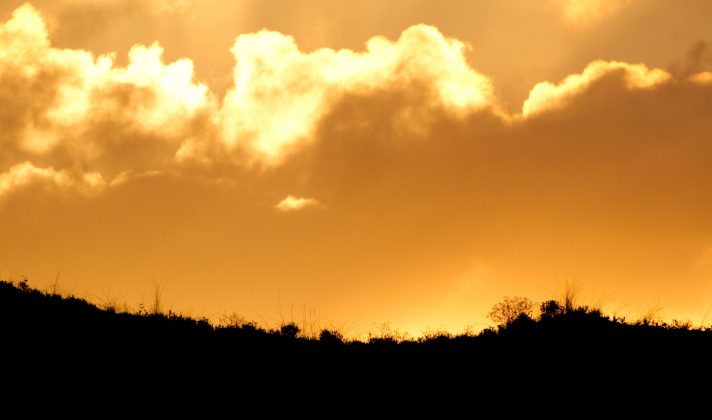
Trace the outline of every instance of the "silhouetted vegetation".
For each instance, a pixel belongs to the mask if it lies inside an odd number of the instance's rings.
[[[385,324],[364,342],[345,338],[339,331],[326,328],[315,336],[305,336],[297,324],[287,323],[275,329],[265,328],[236,315],[227,316],[220,325],[160,310],[160,304],[154,300],[149,308],[136,313],[102,309],[81,299],[31,289],[25,281],[18,284],[0,281],[0,332],[7,360],[21,361],[23,368],[70,370],[74,372],[93,372],[97,369],[109,377],[121,377],[126,372],[147,372],[168,377],[216,372],[242,379],[261,380],[271,377],[298,379],[321,377],[339,381],[365,374],[386,376],[391,379],[406,373],[424,378],[464,375],[480,378],[516,371],[521,375],[542,375],[539,381],[555,383],[570,373],[598,375],[605,371],[640,375],[687,371],[697,363],[706,363],[712,349],[712,331],[679,321],[669,323],[646,320],[630,323],[618,318],[610,318],[597,309],[574,305],[572,300],[549,300],[540,304],[536,315],[534,303],[524,298],[508,298],[494,307],[490,316],[500,325],[475,333],[452,334],[445,331],[432,331],[418,338],[407,338]]]
[[[505,299],[494,306],[488,316],[493,321],[497,324],[503,326],[507,326],[522,316],[530,318],[533,316],[533,309],[534,305],[531,299],[519,297],[505,297]]]

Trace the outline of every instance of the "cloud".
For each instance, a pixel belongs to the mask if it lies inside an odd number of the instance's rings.
[[[275,208],[283,212],[290,212],[304,209],[309,208],[317,208],[323,206],[316,199],[310,198],[304,198],[296,197],[289,195],[278,203]]]
[[[193,82],[193,68],[190,60],[181,60],[165,65],[161,58],[163,51],[156,43],[150,46],[136,46],[129,52],[129,64],[126,68],[114,67],[114,55],[95,56],[87,51],[55,48],[50,45],[45,25],[38,11],[28,4],[16,10],[9,21],[0,26],[0,75],[2,79],[0,90],[5,106],[0,109],[0,118],[4,123],[5,135],[3,140],[19,159],[64,157],[62,159],[99,166],[106,161],[110,166],[121,160],[116,149],[120,144],[111,144],[111,138],[118,134],[117,142],[125,144],[138,137],[150,138],[175,144],[174,151],[199,113],[210,106],[211,99],[205,86]],[[144,154],[155,148],[144,146]]]
[[[651,69],[643,64],[631,64],[619,62],[594,61],[587,66],[582,73],[570,75],[558,84],[543,82],[535,85],[523,105],[522,113],[526,118],[540,113],[565,107],[567,101],[573,97],[582,93],[594,82],[614,72],[622,72],[627,89],[648,89],[671,80],[671,75],[662,69]]]
[[[708,84],[712,84],[712,72],[706,71],[708,72],[701,72],[690,76],[690,80],[696,83],[703,85]]]
[[[399,89],[411,98],[401,104],[392,121],[399,129],[421,134],[428,130],[430,112],[436,108],[460,118],[484,110],[508,120],[509,116],[499,108],[491,80],[468,65],[468,44],[444,36],[433,26],[417,25],[407,28],[395,42],[379,36],[368,40],[365,51],[321,49],[308,53],[300,51],[292,37],[267,30],[238,36],[231,50],[235,60],[234,85],[220,102],[204,84],[195,81],[193,62],[186,58],[165,64],[162,58],[163,48],[156,43],[131,47],[127,67],[116,67],[114,54],[97,56],[85,51],[52,47],[41,14],[29,4],[16,9],[11,19],[0,27],[0,73],[6,82],[0,84],[7,106],[0,113],[15,160],[45,159],[43,163],[58,165],[80,164],[111,178],[123,172],[161,170],[182,165],[246,164],[255,163],[278,165],[299,147],[308,147],[322,119],[343,96],[367,95]],[[582,73],[571,75],[556,85],[549,82],[537,83],[524,103],[522,111],[524,118],[560,108],[598,79],[620,70],[629,89],[648,89],[671,79],[667,72],[640,64],[594,61]],[[14,85],[27,87],[18,97]]]
[[[64,170],[58,171],[51,167],[43,168],[37,167],[29,162],[23,162],[13,166],[7,171],[0,174],[0,199],[18,190],[36,185],[41,185],[58,189],[72,189],[87,195],[97,193],[105,188],[106,184],[101,174],[90,172],[84,172]]]
[[[125,171],[118,174],[110,183],[109,185],[111,188],[120,186],[132,181],[144,178],[155,177],[163,175],[161,171],[153,170],[138,173],[131,171]]]
[[[360,53],[349,50],[320,49],[310,53],[301,53],[292,37],[264,30],[254,34],[240,35],[231,49],[237,63],[234,70],[234,88],[227,93],[220,113],[223,139],[230,146],[245,144],[269,160],[277,160],[287,147],[312,135],[319,120],[328,110],[328,106],[341,95],[360,92],[367,93],[397,85],[407,85],[434,92],[430,100],[455,111],[470,111],[493,105],[494,96],[490,80],[469,67],[465,55],[468,46],[459,41],[444,37],[434,26],[416,25],[405,30],[397,41],[393,42],[381,37],[374,37],[366,43],[366,51]]]
[[[685,56],[680,60],[671,66],[671,72],[679,78],[683,79],[704,71],[706,69],[712,64],[712,55],[710,51],[708,43],[704,41],[699,41],[693,44]]]
[[[28,4],[14,11],[11,19],[2,26],[0,73],[15,86],[25,86],[31,88],[4,111],[8,120],[23,116],[14,126],[14,145],[23,158],[35,155],[47,155],[59,150],[75,160],[96,164],[121,149],[121,153],[135,154],[138,144],[127,151],[120,145],[101,138],[108,132],[124,133],[115,141],[125,143],[136,137],[155,138],[154,143],[167,142],[170,146],[157,148],[164,153],[172,148],[178,161],[212,159],[211,155],[232,154],[237,148],[258,160],[278,163],[288,147],[300,140],[307,141],[330,102],[344,94],[375,91],[400,85],[422,90],[428,102],[461,113],[492,106],[494,99],[492,86],[488,78],[478,73],[466,63],[466,44],[443,36],[435,27],[419,25],[408,28],[395,43],[380,37],[369,40],[365,52],[323,49],[308,53],[300,52],[293,38],[274,32],[265,31],[238,36],[232,50],[235,57],[234,85],[219,106],[205,85],[195,82],[192,62],[185,58],[166,65],[162,59],[163,49],[156,43],[149,46],[137,45],[130,49],[128,67],[116,67],[114,54],[96,56],[86,51],[51,47],[44,22],[38,11]],[[154,147],[150,147],[143,152],[145,159],[171,160],[173,156],[146,156]],[[121,172],[132,168],[112,167],[112,171]],[[236,160],[247,155],[237,153]]]

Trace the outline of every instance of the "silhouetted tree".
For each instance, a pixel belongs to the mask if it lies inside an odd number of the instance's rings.
[[[542,302],[540,306],[541,316],[543,318],[550,318],[560,314],[564,312],[564,308],[555,300],[547,300],[549,301]]]
[[[523,297],[518,297],[505,297],[504,300],[493,306],[488,316],[492,321],[502,326],[510,324],[522,315],[526,315],[528,318],[532,318],[534,304],[530,299]]]

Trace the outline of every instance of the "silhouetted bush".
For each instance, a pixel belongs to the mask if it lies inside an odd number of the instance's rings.
[[[505,297],[504,300],[494,305],[488,317],[497,324],[501,326],[505,326],[518,319],[520,315],[524,315],[530,319],[533,315],[533,310],[534,304],[530,299],[522,297]]]
[[[343,334],[338,331],[325,329],[321,331],[319,338],[320,342],[327,344],[343,344],[344,340]]]
[[[557,301],[553,300],[548,300],[541,303],[540,307],[541,317],[544,318],[550,318],[559,315],[563,313],[563,308]]]
[[[284,337],[292,338],[296,338],[300,331],[300,328],[294,323],[287,323],[289,324],[282,325],[279,331],[279,334]]]

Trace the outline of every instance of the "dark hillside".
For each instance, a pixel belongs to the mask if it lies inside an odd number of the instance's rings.
[[[102,310],[83,300],[44,293],[22,285],[0,282],[0,330],[6,372],[18,371],[20,380],[46,375],[55,379],[67,375],[99,381],[130,381],[137,377],[163,383],[195,384],[196,377],[207,381],[215,375],[245,384],[279,385],[279,389],[297,389],[309,385],[330,388],[332,384],[354,386],[365,381],[375,390],[397,386],[424,387],[454,386],[461,382],[472,385],[521,383],[560,387],[574,378],[584,378],[587,385],[607,383],[612,386],[626,388],[631,383],[643,385],[660,384],[663,377],[681,381],[706,375],[712,353],[712,331],[691,328],[685,325],[649,324],[627,324],[583,307],[565,309],[552,301],[537,320],[523,315],[496,329],[486,330],[477,335],[450,336],[445,335],[402,341],[386,336],[364,342],[343,340],[335,331],[323,331],[319,339],[301,337],[297,326],[290,324],[276,330],[266,330],[250,323],[228,327],[214,326],[206,321],[169,314],[130,314]]]

